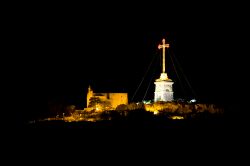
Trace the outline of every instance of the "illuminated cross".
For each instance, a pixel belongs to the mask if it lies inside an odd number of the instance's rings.
[[[165,73],[165,48],[169,48],[169,44],[165,44],[165,39],[163,39],[162,42],[164,44],[160,45],[159,43],[158,48],[159,49],[161,49],[162,47],[163,51],[163,69],[162,73]]]

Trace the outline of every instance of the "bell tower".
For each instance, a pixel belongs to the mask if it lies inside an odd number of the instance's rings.
[[[89,105],[89,100],[92,96],[93,98],[93,90],[92,90],[90,85],[89,84],[87,95],[87,109]]]

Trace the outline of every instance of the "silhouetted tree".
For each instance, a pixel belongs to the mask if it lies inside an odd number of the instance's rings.
[[[108,101],[102,101],[98,104],[100,105],[102,110],[108,110],[112,109],[111,103]]]
[[[70,105],[66,106],[66,107],[64,112],[66,116],[71,115],[73,112],[74,114],[75,109],[75,105]]]
[[[119,111],[123,111],[128,110],[128,109],[127,105],[123,104],[121,104],[117,106],[116,109],[117,110]]]
[[[96,97],[91,97],[89,101],[89,107],[96,107],[97,104],[101,103],[101,102],[100,98]]]

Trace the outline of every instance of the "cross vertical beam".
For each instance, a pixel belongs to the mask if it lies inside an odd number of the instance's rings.
[[[166,67],[165,62],[165,48],[169,48],[169,44],[165,44],[165,39],[163,39],[162,42],[164,44],[160,45],[159,43],[158,48],[159,49],[161,49],[162,47],[163,51],[163,62],[161,63],[163,63],[162,67],[163,65],[162,73],[165,73],[165,65]]]

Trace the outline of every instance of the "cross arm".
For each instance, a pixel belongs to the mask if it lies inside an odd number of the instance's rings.
[[[164,48],[163,47],[163,46],[167,48],[169,48],[169,44],[165,44],[163,45],[158,45],[158,49]]]

